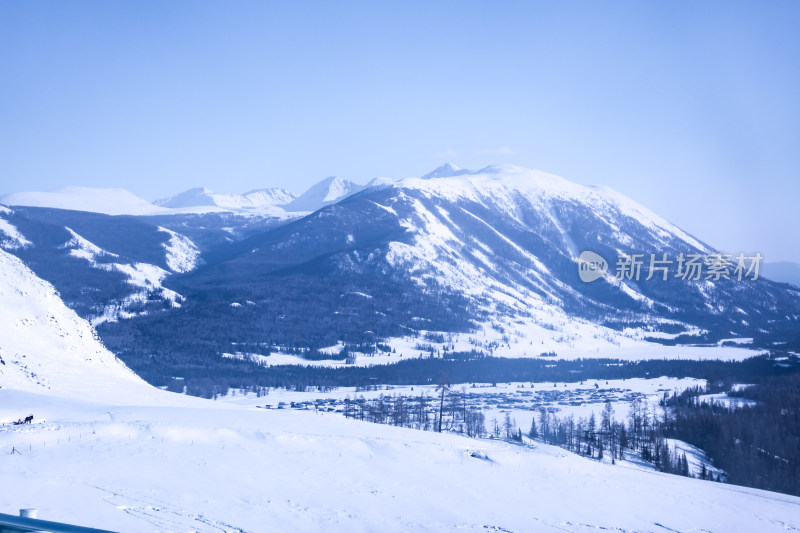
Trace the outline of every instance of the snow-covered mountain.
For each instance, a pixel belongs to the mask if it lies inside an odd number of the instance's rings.
[[[36,271],[37,275],[55,284],[68,304],[95,325],[105,321],[129,317],[164,307],[178,307],[183,299],[181,295],[164,287],[163,282],[168,276],[189,272],[201,264],[200,251],[195,243],[185,235],[157,224],[143,222],[149,218],[117,217],[91,213],[33,208],[3,208],[0,212],[0,247],[15,254]]]
[[[446,163],[424,175],[419,179],[428,179],[450,177],[454,177],[471,173],[471,171],[467,169],[462,169],[450,163]]]
[[[0,204],[11,206],[41,207],[116,215],[150,216],[219,213],[230,212],[282,218],[292,218],[291,213],[301,213],[310,212],[340,200],[365,188],[384,185],[395,181],[388,178],[376,178],[365,186],[336,177],[329,177],[314,185],[300,196],[281,188],[264,188],[252,190],[243,194],[227,193],[217,193],[205,187],[196,187],[172,196],[149,202],[124,189],[79,187],[74,186],[64,187],[48,192],[20,192],[0,196]],[[446,164],[442,169],[455,168]],[[440,172],[452,172],[452,170],[444,170]]]
[[[212,213],[249,213],[267,217],[287,218],[288,214],[279,207],[296,198],[294,194],[279,188],[254,190],[243,195],[231,194],[218,194],[204,188],[191,189],[175,196],[151,203],[123,189],[76,187],[70,186],[47,192],[24,192],[7,194],[0,197],[0,204],[11,206],[42,207],[114,215],[148,216],[205,214]]]
[[[21,260],[0,249],[0,368],[0,387],[33,392],[50,392],[56,395],[113,402],[120,397],[122,390],[143,392],[151,389],[110,352],[104,347],[96,333],[88,323],[62,302],[56,290],[48,283],[40,279]]]
[[[424,353],[418,346],[515,357],[534,356],[550,351],[579,357],[617,354],[661,343],[678,344],[719,343],[732,338],[749,338],[762,348],[795,339],[800,312],[800,293],[765,279],[683,279],[676,276],[679,255],[705,257],[715,253],[714,248],[611,189],[577,185],[557,176],[511,166],[494,166],[467,173],[450,168],[426,178],[411,178],[368,188],[297,220],[205,253],[206,267],[173,279],[172,288],[187,298],[181,310],[136,319],[137,325],[111,324],[101,330],[118,339],[129,326],[152,332],[158,343],[142,349],[149,353],[195,353],[214,345],[218,354],[241,352],[241,345],[253,346],[253,353],[263,356],[291,347],[321,350],[335,358],[379,342],[406,356]],[[666,255],[674,262],[667,267],[667,279],[648,279],[649,262],[642,265],[639,279],[617,278],[615,270],[619,254]],[[578,257],[586,250],[599,254],[611,265],[601,278],[588,284],[580,279]],[[187,331],[197,348],[170,343],[169,331]],[[212,327],[207,317],[219,317]]]
[[[48,192],[23,192],[8,194],[0,196],[0,203],[10,206],[20,206],[41,207],[117,215],[143,215],[168,214],[169,210],[159,208],[147,201],[123,189],[109,188],[97,188],[69,186]]]
[[[193,188],[171,197],[155,201],[154,205],[170,208],[187,208],[207,206],[220,208],[233,211],[248,210],[262,210],[282,206],[295,199],[296,195],[280,188],[270,188],[254,190],[241,195],[237,194],[225,194],[215,193],[206,188]]]
[[[277,206],[283,206],[297,198],[297,195],[282,188],[265,188],[261,189],[257,189],[244,193],[242,196],[248,199],[255,207],[272,205]]]
[[[312,186],[305,192],[285,206],[286,211],[312,212],[343,199],[364,189],[365,186],[335,176],[331,176],[319,182]]]
[[[759,348],[797,340],[800,292],[766,279],[685,279],[678,276],[678,256],[698,256],[704,263],[715,249],[612,189],[579,185],[546,173],[506,165],[468,171],[447,164],[419,178],[380,179],[364,189],[330,177],[284,208],[306,199],[329,204],[304,216],[263,218],[220,213],[200,215],[110,218],[86,213],[20,208],[13,214],[2,214],[6,248],[26,261],[37,274],[57,286],[70,306],[94,322],[115,351],[139,359],[158,353],[178,365],[203,356],[213,366],[217,357],[241,352],[241,345],[252,346],[257,357],[287,349],[320,350],[337,358],[379,342],[406,356],[423,354],[422,343],[439,349],[523,357],[550,351],[584,356],[652,346],[652,342],[674,344],[721,343],[730,338],[746,338]],[[589,284],[580,279],[579,258],[584,251],[595,252],[608,263],[607,272]],[[620,254],[642,254],[640,279],[615,275]],[[665,273],[647,280],[650,257],[669,257]],[[187,267],[166,253],[167,242],[193,256]]]
[[[248,212],[269,213],[277,216],[283,213],[304,213],[313,211],[341,200],[366,188],[383,184],[385,180],[374,180],[365,186],[337,177],[329,177],[311,186],[306,192],[298,196],[281,188],[272,188],[258,189],[242,194],[227,194],[215,193],[206,188],[193,188],[171,197],[155,201],[154,204],[161,207],[186,210],[202,207],[211,207],[236,212]]]

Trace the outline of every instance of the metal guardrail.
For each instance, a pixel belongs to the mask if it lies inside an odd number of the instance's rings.
[[[36,511],[32,509],[22,509],[19,516],[4,514],[0,514],[0,533],[14,533],[31,532],[54,533],[118,533],[113,531],[90,528],[57,522],[42,520],[36,518]]]

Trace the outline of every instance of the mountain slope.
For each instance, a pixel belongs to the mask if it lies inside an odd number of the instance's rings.
[[[70,211],[24,208],[2,213],[6,248],[24,260],[38,275],[56,285],[68,304],[95,323],[107,344],[138,372],[157,383],[198,364],[210,369],[223,365],[234,373],[247,370],[220,359],[225,355],[247,353],[249,359],[278,354],[324,359],[386,362],[375,350],[398,358],[446,352],[466,352],[513,357],[534,357],[549,351],[566,357],[611,356],[667,344],[722,344],[731,340],[760,348],[789,349],[799,345],[800,291],[765,279],[681,279],[676,258],[696,256],[703,262],[715,253],[712,247],[611,189],[578,185],[545,173],[509,166],[495,166],[472,172],[445,165],[421,178],[383,181],[295,219],[215,213],[177,216],[115,217]],[[644,258],[639,280],[615,276],[619,254],[668,255],[667,279],[647,279],[649,265]],[[608,261],[608,272],[592,283],[581,282],[578,259],[583,251],[592,251]],[[317,192],[334,195],[333,179]]]
[[[150,216],[112,216],[96,213],[45,208],[18,207],[13,210],[0,206],[0,247],[22,259],[37,275],[55,286],[68,306],[94,324],[172,307],[180,304],[182,296],[164,287],[163,281],[174,274],[189,272],[202,263],[201,252],[285,223],[285,218],[222,213]]]
[[[693,280],[676,277],[678,264],[668,266],[668,279],[646,279],[649,265],[643,265],[641,279],[618,279],[614,274],[618,253],[706,257],[715,250],[612,189],[576,185],[557,176],[504,165],[453,176],[403,180],[364,190],[295,221],[203,254],[206,265],[185,275],[172,277],[166,285],[187,298],[182,310],[138,319],[135,324],[109,324],[100,331],[110,339],[130,337],[129,328],[152,335],[154,344],[139,349],[173,358],[247,351],[262,355],[298,350],[317,360],[317,349],[339,360],[354,352],[368,356],[379,342],[405,356],[445,350],[522,357],[551,351],[579,356],[613,355],[621,350],[652,347],[653,343],[720,343],[729,338],[753,338],[759,347],[774,347],[776,342],[796,342],[800,307],[800,293],[765,279]],[[611,269],[596,282],[584,283],[579,277],[578,256],[587,249],[607,259]],[[128,343],[113,344],[120,354],[139,360]],[[170,331],[184,331],[192,341],[172,342]]]
[[[200,252],[196,245],[185,235],[134,217],[114,217],[100,214],[37,208],[19,208],[0,213],[0,229],[6,226],[16,232],[16,240],[7,246],[9,239],[0,241],[0,246],[19,257],[40,277],[55,285],[68,305],[95,325],[103,321],[132,316],[152,310],[181,305],[182,296],[165,288],[162,283],[165,278],[176,273],[185,273],[197,267]],[[27,244],[19,246],[20,238]]]
[[[348,180],[333,176],[325,179],[312,186],[308,190],[292,201],[286,204],[285,209],[288,211],[312,212],[343,199],[364,189],[365,187]]]
[[[613,190],[580,186],[548,174],[504,165],[450,177],[403,180],[392,186],[364,192],[285,227],[250,239],[230,249],[227,257],[213,259],[221,266],[203,273],[209,279],[230,268],[259,269],[262,274],[278,267],[307,268],[317,260],[345,276],[357,271],[411,283],[421,290],[438,286],[467,297],[489,316],[498,319],[518,318],[545,328],[538,336],[548,336],[576,318],[621,329],[627,325],[690,333],[713,326],[717,331],[713,335],[733,336],[754,329],[743,322],[760,320],[769,307],[779,301],[792,321],[796,322],[798,295],[763,280],[755,281],[673,279],[677,265],[672,263],[669,280],[619,280],[612,271],[593,285],[579,281],[577,258],[584,249],[598,252],[613,264],[618,253],[664,254],[677,259],[679,253],[709,255],[712,248]],[[740,308],[739,316],[729,313],[732,306]],[[771,319],[786,318],[778,312]]]
[[[0,385],[4,388],[37,392],[48,392],[62,396],[96,399],[111,402],[124,398],[127,392],[143,393],[151,389],[104,347],[90,325],[73,311],[66,307],[53,287],[39,278],[17,258],[4,251],[0,250],[0,378]]]

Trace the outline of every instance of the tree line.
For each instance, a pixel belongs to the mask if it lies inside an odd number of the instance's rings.
[[[198,352],[195,359],[185,360],[179,355],[165,352],[142,358],[124,351],[118,354],[135,372],[152,384],[192,395],[210,398],[226,394],[229,388],[243,389],[254,393],[263,388],[283,388],[300,391],[320,387],[363,387],[377,384],[390,385],[422,385],[443,382],[458,384],[524,382],[572,382],[589,379],[617,379],[646,378],[662,376],[679,378],[692,377],[719,384],[754,383],[772,376],[784,375],[800,370],[800,359],[771,356],[754,357],[741,362],[676,360],[625,361],[611,358],[603,359],[554,360],[548,357],[530,358],[503,358],[464,353],[438,357],[412,358],[398,358],[396,363],[382,365],[330,367],[287,365],[264,367],[252,362],[220,357],[211,348]]]
[[[439,385],[436,396],[395,394],[366,399],[362,396],[344,399],[343,415],[348,418],[427,431],[445,431],[473,437],[499,438],[517,442],[540,442],[561,447],[576,454],[614,464],[621,459],[640,459],[662,472],[800,495],[800,372],[771,378],[758,385],[728,393],[733,396],[755,400],[757,404],[737,406],[733,404],[701,399],[702,395],[729,388],[721,382],[662,397],[656,409],[643,399],[631,400],[625,418],[617,417],[612,402],[606,401],[598,417],[593,411],[589,417],[559,416],[543,407],[532,418],[530,426],[525,434],[507,411],[503,419],[487,421],[482,410],[469,404],[465,389],[456,390],[448,385]],[[705,451],[712,468],[707,467],[704,461],[693,471],[685,452],[670,443],[670,439],[684,441]]]
[[[368,400],[362,396],[352,399],[348,396],[344,401],[343,413],[345,417],[373,423],[386,424],[426,431],[451,432],[473,437],[497,438],[521,443],[525,442],[523,435],[531,440],[557,446],[577,454],[614,464],[621,458],[635,456],[649,463],[659,471],[686,476],[692,475],[686,454],[668,445],[662,419],[650,409],[646,401],[639,399],[631,402],[626,421],[617,420],[611,402],[606,402],[599,418],[593,413],[588,417],[560,417],[543,407],[533,418],[526,435],[507,411],[502,420],[494,418],[489,423],[481,409],[469,405],[465,389],[453,390],[447,385],[439,385],[436,398],[424,393],[415,396],[402,394],[382,395]],[[721,481],[719,474],[715,476],[704,466],[696,476]]]

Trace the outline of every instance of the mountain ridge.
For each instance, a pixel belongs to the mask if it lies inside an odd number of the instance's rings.
[[[406,357],[441,351],[513,357],[533,357],[544,352],[594,355],[671,344],[720,344],[731,338],[748,339],[747,345],[761,348],[793,345],[800,312],[800,291],[766,280],[690,280],[678,278],[677,256],[712,256],[715,248],[612,189],[579,185],[552,174],[509,165],[493,165],[473,172],[446,165],[419,178],[381,179],[374,186],[353,190],[333,177],[323,181],[315,194],[321,202],[330,194],[336,199],[317,210],[285,218],[266,218],[220,213],[106,219],[99,215],[28,207],[0,217],[32,245],[11,250],[69,296],[65,300],[93,321],[97,312],[132,294],[131,282],[144,270],[136,264],[154,265],[149,281],[136,289],[136,305],[97,326],[104,340],[127,361],[151,361],[151,354],[162,354],[161,361],[187,361],[199,357],[209,365],[217,365],[222,354],[240,353],[245,346],[260,358],[279,353],[343,361],[350,356],[357,364],[389,360],[373,351],[378,344]],[[622,253],[671,257],[664,279],[646,280],[648,265],[643,264],[641,280],[615,275]],[[71,238],[65,226],[101,249],[121,255],[113,260],[94,255],[89,263],[62,246]],[[609,270],[590,284],[579,278],[579,258],[584,251],[592,251],[608,261]],[[168,265],[164,247],[171,239],[181,252],[173,266]]]

